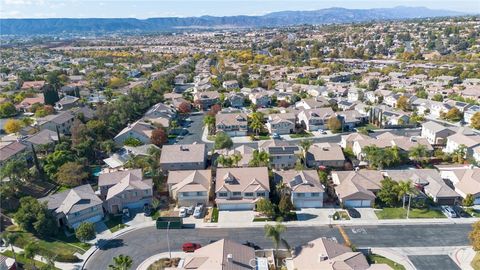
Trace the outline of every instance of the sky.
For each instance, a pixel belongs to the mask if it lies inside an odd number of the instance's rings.
[[[245,15],[261,15],[271,12],[289,10],[313,10],[332,7],[339,7],[365,9],[372,8],[385,8],[399,6],[422,6],[434,9],[443,9],[480,14],[480,0],[382,0],[264,0],[211,0],[207,1],[199,0],[139,0],[135,1],[101,0],[0,0],[0,18],[137,18],[142,19],[156,17],[186,17],[207,15],[218,16]]]

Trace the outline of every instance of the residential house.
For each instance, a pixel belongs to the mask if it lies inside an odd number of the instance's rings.
[[[17,141],[12,141],[14,142],[0,142],[0,165],[3,165],[2,166],[7,162],[12,159],[21,157],[23,153],[28,153],[29,150],[25,144],[21,142]]]
[[[139,140],[143,144],[149,144],[153,129],[155,129],[153,125],[140,120],[132,124],[129,124],[121,131],[114,137],[114,141],[119,145],[123,145],[126,140],[132,138]]]
[[[384,178],[380,171],[372,170],[362,170],[358,171],[336,171],[332,172],[332,179],[335,186],[335,192],[340,202],[346,207],[372,207],[376,198],[376,194],[381,188],[381,182]]]
[[[237,80],[228,80],[230,81],[225,81],[222,83],[222,87],[228,90],[234,89],[238,89],[239,88],[239,84]]]
[[[303,245],[294,248],[292,252],[292,257],[285,260],[286,270],[306,269],[313,270],[313,269],[338,270],[392,270],[392,268],[386,264],[369,264],[364,254],[358,251],[354,251],[349,247],[338,243],[334,240],[323,237],[309,242]]]
[[[188,78],[187,77],[185,74],[180,74],[176,75],[174,79],[174,83],[177,85],[182,85],[186,83]]]
[[[256,149],[244,144],[241,145],[231,150],[230,149],[226,149],[216,150],[216,154],[221,155],[228,157],[232,157],[233,155],[238,154],[242,157],[238,164],[233,164],[239,167],[248,167],[251,160],[252,160],[253,154],[253,153]],[[218,168],[223,166],[221,164],[217,164]]]
[[[458,132],[448,137],[447,138],[447,142],[445,148],[442,150],[446,153],[450,153],[449,154],[453,153],[460,148],[461,145],[465,146],[466,156],[472,156],[473,154],[473,149],[478,146],[480,145],[480,135],[476,134],[465,134],[461,132]]]
[[[426,195],[432,198],[435,203],[442,205],[453,205],[460,201],[461,198],[459,194],[449,187],[442,178],[439,172],[435,169],[415,169],[413,170],[386,170],[385,174],[393,180],[398,182],[403,181],[411,181],[416,188],[421,191]]]
[[[102,201],[95,193],[90,185],[86,184],[38,199],[41,203],[45,202],[47,203],[47,207],[54,215],[58,226],[61,227],[65,226],[71,228],[76,228],[83,222],[90,222],[94,223],[102,220],[104,216],[102,205]]]
[[[300,153],[300,148],[295,145],[290,145],[288,142],[279,140],[266,140],[259,143],[259,149],[265,151],[269,154],[270,158],[270,163],[271,167],[277,170],[282,169],[289,169],[294,167],[298,159],[297,155]]]
[[[363,90],[356,88],[352,88],[354,89],[350,89],[347,94],[347,100],[350,102],[354,102],[363,100],[364,94]]]
[[[295,127],[296,119],[295,113],[282,113],[278,114],[272,114],[268,116],[268,119],[266,125],[268,130],[270,134],[274,134],[274,133],[279,135],[290,134],[294,132],[295,131]]]
[[[241,93],[232,92],[228,94],[227,100],[229,101],[230,105],[230,107],[236,108],[240,108],[244,107],[245,98],[243,94]]]
[[[271,101],[271,97],[269,95],[266,91],[262,91],[262,92],[251,93],[249,96],[249,98],[253,104],[254,104],[258,107],[264,108],[269,106]]]
[[[345,161],[345,157],[343,153],[342,149],[338,144],[330,143],[316,143],[311,145],[307,153],[306,159],[307,161],[307,166],[312,168],[325,167],[339,168],[343,168]]]
[[[178,170],[198,170],[205,169],[207,164],[207,152],[205,144],[184,144],[180,145],[163,145],[160,161],[160,166],[163,171]]]
[[[473,124],[472,123],[472,118],[476,113],[480,113],[480,106],[476,105],[474,105],[465,110],[464,115],[464,121],[469,125]]]
[[[243,113],[219,113],[215,116],[216,120],[216,132],[223,132],[227,133],[230,137],[241,136],[246,136],[248,129],[248,121],[247,114]]]
[[[216,178],[215,185],[216,203],[219,210],[253,210],[255,206],[256,201],[261,198],[269,198],[270,187],[267,167],[250,167],[248,168],[218,168]]]
[[[303,99],[295,103],[295,107],[298,109],[302,109],[306,110],[319,108],[328,107],[331,105],[329,101],[325,98],[320,96],[320,97],[315,98]]]
[[[194,103],[197,108],[201,110],[206,110],[210,108],[212,106],[219,103],[220,98],[220,94],[218,92],[214,91],[207,91],[203,92],[197,92],[194,96]]]
[[[353,148],[353,145],[355,141],[358,141],[371,139],[372,138],[367,135],[366,135],[358,133],[351,133],[347,135],[342,135],[341,138],[340,146],[344,149],[349,148]]]
[[[146,145],[134,146],[124,146],[116,152],[109,157],[103,160],[110,169],[115,170],[122,169],[125,164],[132,158],[139,156],[150,156],[150,150],[155,149],[159,150],[160,148],[153,144],[144,144]]]
[[[152,179],[144,179],[142,173],[142,169],[134,169],[132,170],[119,171],[100,174],[98,182],[101,197],[105,199],[105,207],[109,213],[116,214],[121,213],[122,209],[126,208],[131,209],[138,209],[143,207],[146,205],[150,205],[153,197],[153,186]]]
[[[167,182],[169,192],[171,197],[176,200],[178,206],[187,206],[196,205],[197,203],[208,204],[209,198],[209,193],[212,180],[211,170],[186,170],[182,171],[169,171]]]
[[[368,119],[368,115],[364,114],[361,113],[356,110],[347,110],[343,111],[337,112],[337,116],[340,120],[342,123],[343,131],[352,130],[356,127],[357,127],[366,123]]]
[[[60,100],[55,103],[54,108],[55,110],[59,111],[64,110],[68,110],[78,106],[79,100],[79,98],[74,96],[67,95],[63,97]]]
[[[61,111],[60,113],[44,116],[46,117],[38,118],[36,121],[38,126],[40,130],[47,129],[54,131],[58,130],[61,134],[70,134],[70,130],[74,120],[75,116],[71,111]]]
[[[435,145],[445,145],[447,141],[447,137],[448,137],[456,133],[456,131],[452,128],[442,125],[436,122],[430,121],[429,121],[422,124],[421,137],[426,138],[430,144]]]
[[[318,208],[323,207],[323,202],[325,190],[320,181],[318,174],[316,170],[303,170],[301,171],[291,170],[285,171],[278,171],[274,173],[275,183],[283,183],[290,189],[292,205],[293,204],[295,208]]]
[[[442,178],[447,179],[451,182],[455,190],[461,197],[466,198],[467,195],[470,194],[474,197],[474,205],[480,205],[480,168],[453,168],[451,169],[446,169],[441,171]]]
[[[34,145],[35,147],[39,146],[52,145],[56,142],[58,141],[58,136],[56,132],[48,129],[44,129],[33,135],[30,136],[23,142]]]
[[[228,270],[251,270],[253,265],[264,265],[265,268],[254,267],[257,269],[262,270],[268,270],[267,258],[256,257],[254,248],[226,239],[222,239],[197,249],[193,254],[188,256],[183,260],[183,267],[165,268],[165,270]]]
[[[43,94],[38,94],[32,97],[27,97],[22,100],[19,104],[15,105],[16,109],[22,111],[27,112],[31,109],[33,105],[37,104],[44,105],[45,103]]]
[[[309,131],[316,131],[320,129],[326,129],[327,122],[330,118],[335,116],[334,111],[329,107],[325,108],[321,108],[306,110],[301,111],[297,116],[299,124],[304,128]]]

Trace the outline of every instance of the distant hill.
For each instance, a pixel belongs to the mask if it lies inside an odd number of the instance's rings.
[[[175,17],[141,19],[127,18],[114,18],[110,19],[98,18],[79,19],[65,18],[39,19],[0,19],[1,30],[0,34],[5,35],[16,34],[20,35],[51,34],[79,32],[108,32],[127,31],[152,32],[171,31],[175,29],[194,28],[215,28],[246,27],[253,28],[258,27],[298,25],[303,24],[320,24],[343,23],[389,20],[435,17],[460,16],[466,14],[459,12],[444,10],[434,10],[422,7],[406,7],[401,6],[392,8],[360,9],[332,8],[310,11],[287,11],[275,12],[260,16],[236,16],[216,17],[212,16],[190,17],[183,18]]]

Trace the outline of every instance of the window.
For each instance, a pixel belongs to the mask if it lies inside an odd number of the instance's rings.
[[[247,192],[243,195],[245,195],[245,197],[253,197],[254,195],[254,193],[252,192]]]
[[[148,195],[149,194],[149,190],[145,190],[145,194]]]
[[[241,192],[233,192],[233,196],[241,196]]]
[[[196,192],[197,197],[198,196],[202,196],[203,194],[203,192]]]
[[[265,192],[257,192],[257,197],[265,197],[265,195],[266,197]]]
[[[320,195],[320,193],[311,193],[311,197],[319,197]]]
[[[226,192],[219,192],[218,195],[220,197],[227,197],[228,195],[228,193]]]
[[[300,197],[305,197],[305,194],[303,193],[297,193],[297,195],[295,196]]]

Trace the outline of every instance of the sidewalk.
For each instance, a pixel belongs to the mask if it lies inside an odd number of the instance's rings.
[[[393,261],[404,266],[406,270],[416,270],[415,266],[413,264],[408,258],[407,256],[400,254],[396,251],[393,250],[389,248],[372,248],[371,251],[374,254],[380,255]]]

